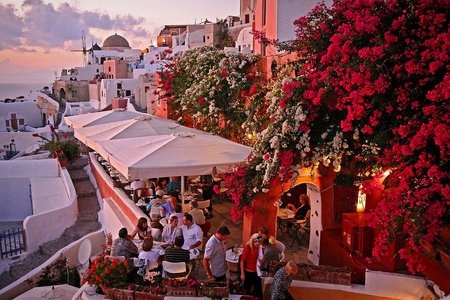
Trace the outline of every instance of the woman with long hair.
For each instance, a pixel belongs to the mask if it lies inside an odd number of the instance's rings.
[[[240,263],[241,274],[240,278],[244,283],[244,287],[247,294],[251,294],[258,297],[262,300],[262,288],[261,279],[257,273],[257,263],[259,252],[259,248],[262,243],[262,237],[258,233],[254,233],[247,242],[243,250]]]
[[[141,241],[147,237],[152,237],[151,232],[151,228],[149,228],[147,218],[143,217],[141,217],[138,221],[138,223],[134,231],[130,234],[131,238],[134,238],[136,235],[136,233]]]

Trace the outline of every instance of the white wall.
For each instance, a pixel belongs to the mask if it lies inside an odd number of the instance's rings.
[[[76,192],[67,169],[61,169],[62,180],[66,189],[68,197],[68,205],[63,207],[58,208],[39,214],[29,216],[25,218],[23,226],[25,230],[25,237],[27,252],[31,252],[38,249],[39,245],[47,241],[53,240],[59,237],[67,227],[71,226],[75,223],[78,213],[77,199]]]
[[[295,39],[295,28],[293,22],[301,17],[305,15],[314,7],[321,1],[317,0],[305,0],[301,1],[295,0],[278,0],[277,13],[277,36],[279,41],[282,42]],[[327,6],[331,6],[332,0],[323,0]]]
[[[61,255],[67,258],[69,266],[78,266],[78,253],[81,243],[86,239],[90,239],[92,247],[91,255],[94,256],[102,251],[102,246],[105,242],[105,236],[103,230],[96,231],[98,232],[91,233],[80,239],[70,244],[57,252],[49,259],[44,263],[11,284],[0,290],[0,299],[12,299],[31,289],[29,281],[36,281],[41,274],[43,269],[58,260]]]
[[[137,79],[102,79],[101,83],[100,94],[100,108],[102,109],[106,107],[112,103],[112,99],[117,97],[117,84],[120,83],[122,84],[122,90],[130,90],[133,96],[135,91],[137,83]],[[129,97],[127,96],[124,95],[124,97]]]
[[[187,33],[186,37],[187,43],[186,43],[190,50],[198,47],[203,47],[205,44],[204,40],[205,34],[205,26],[203,25],[189,25],[187,28]]]
[[[424,279],[416,276],[411,276],[400,274],[366,270],[366,278],[365,291],[373,295],[385,296],[387,293],[389,297],[400,299],[420,299],[424,290],[426,283]]]
[[[46,177],[44,178],[30,178],[31,184],[31,196],[33,204],[33,214],[38,214],[64,207],[70,204],[68,196],[65,185],[63,181],[60,177],[54,178],[50,178]]]
[[[235,45],[238,50],[240,45],[240,52],[243,53],[251,53],[253,50],[253,36],[251,33],[251,26],[249,26],[244,28],[240,31],[236,41]]]
[[[418,300],[422,298],[425,286],[425,280],[422,278],[414,276],[376,271],[372,271],[366,270],[366,284],[362,285],[352,284],[351,286],[332,284],[295,280],[292,282],[291,286],[295,287],[299,287],[342,291],[359,294],[366,295],[378,296],[395,299],[410,300]],[[272,282],[272,278],[266,277],[263,282],[263,284],[268,284]]]
[[[24,125],[20,125],[18,129],[23,130],[26,125],[34,127],[39,127],[43,126],[41,111],[37,105],[34,101],[23,101],[25,102],[4,103],[0,103],[0,131],[7,131],[5,120],[11,119],[11,113],[15,113],[17,118],[24,118]]]
[[[28,216],[32,214],[32,208],[30,184],[30,178],[0,178],[0,185],[1,189],[0,198],[0,221],[22,221]]]
[[[0,178],[14,178],[49,177],[58,177],[60,173],[58,162],[56,159],[47,159],[45,160],[38,160],[30,162],[21,160],[19,161],[16,160],[12,161],[0,161]]]

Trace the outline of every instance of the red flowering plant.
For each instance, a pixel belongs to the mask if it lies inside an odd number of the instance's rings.
[[[322,4],[295,22],[297,37],[295,41],[281,45],[282,49],[297,53],[300,58],[298,77],[290,79],[284,78],[281,87],[276,84],[266,97],[272,100],[267,112],[271,121],[266,129],[259,134],[251,157],[231,178],[231,182],[241,182],[243,186],[231,186],[230,193],[238,206],[249,206],[254,193],[266,190],[273,179],[288,180],[300,168],[332,163],[336,172],[340,171],[342,162],[357,161],[354,174],[359,182],[363,182],[368,192],[373,188],[381,188],[379,179],[375,185],[370,180],[383,170],[392,169],[393,184],[378,205],[371,223],[380,233],[376,241],[373,254],[377,257],[384,255],[390,242],[398,237],[406,241],[405,247],[399,252],[412,272],[423,269],[417,253],[421,250],[419,240],[432,241],[442,228],[449,225],[448,213],[450,202],[449,173],[450,117],[449,113],[450,81],[449,67],[450,33],[448,29],[448,17],[450,13],[450,2],[445,0],[336,0],[330,9]],[[247,186],[251,182],[256,184],[252,187]]]
[[[127,277],[128,269],[128,265],[127,261],[120,260],[116,258],[110,258],[103,254],[92,261],[90,268],[86,272],[83,277],[83,283],[88,283],[92,285],[103,286],[109,288],[125,288],[127,285],[126,281]]]
[[[196,289],[199,287],[199,282],[192,278],[189,278],[181,280],[173,279],[168,279],[163,281],[163,284],[167,287],[177,288],[178,287],[184,287]]]

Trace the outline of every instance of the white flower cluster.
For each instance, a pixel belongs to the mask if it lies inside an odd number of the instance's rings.
[[[335,128],[322,128],[316,125],[314,134],[318,134],[318,138],[311,136],[311,128],[314,124],[305,123],[310,113],[306,104],[300,99],[289,99],[290,102],[286,102],[282,88],[286,84],[291,83],[294,79],[288,77],[274,82],[271,89],[266,95],[266,99],[269,99],[267,113],[270,117],[270,121],[267,128],[257,135],[257,140],[255,144],[250,163],[261,177],[259,182],[265,187],[275,175],[279,174],[280,168],[280,154],[284,151],[293,151],[295,156],[291,168],[294,177],[298,176],[297,170],[304,167],[309,167],[316,168],[321,162],[326,166],[332,164],[336,172],[340,171],[342,159],[344,153],[348,147],[348,145],[344,138],[343,132]],[[312,140],[318,144],[311,145]],[[280,105],[281,100],[286,103]],[[286,74],[290,74],[289,69]]]
[[[227,53],[212,47],[202,47],[186,52],[184,56],[178,59],[174,66],[172,71],[175,75],[176,79],[174,86],[175,92],[174,107],[180,115],[192,114],[194,121],[204,123],[206,130],[215,133],[219,130],[219,117],[225,114],[227,109],[232,108],[236,111],[240,111],[245,112],[244,103],[235,97],[244,89],[249,89],[249,83],[246,68],[257,61],[257,56],[251,54],[245,55],[241,54]]]

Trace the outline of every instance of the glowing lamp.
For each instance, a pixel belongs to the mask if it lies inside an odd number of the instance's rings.
[[[358,192],[358,197],[357,201],[356,210],[358,213],[364,212],[366,204],[366,195],[363,191],[362,187],[361,186]]]

